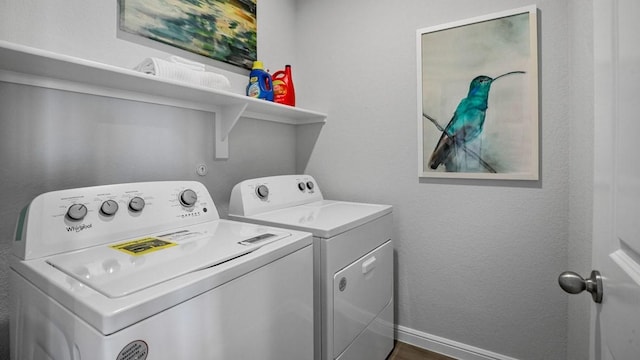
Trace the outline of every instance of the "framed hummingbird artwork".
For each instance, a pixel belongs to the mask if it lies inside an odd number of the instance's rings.
[[[417,30],[419,176],[425,178],[445,178],[539,180],[539,136],[537,10],[535,6],[521,8]]]

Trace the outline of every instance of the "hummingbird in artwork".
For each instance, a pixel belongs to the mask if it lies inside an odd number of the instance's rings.
[[[429,160],[429,167],[432,169],[437,169],[439,165],[446,162],[453,149],[460,147],[464,148],[465,144],[477,138],[482,132],[485,120],[489,93],[492,83],[505,76],[513,74],[526,73],[523,71],[513,71],[501,75],[494,78],[484,75],[477,76],[471,81],[467,97],[461,100],[456,109],[452,118],[444,129],[440,138]]]

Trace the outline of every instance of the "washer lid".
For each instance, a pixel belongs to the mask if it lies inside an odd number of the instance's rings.
[[[261,223],[276,226],[282,225],[288,228],[310,232],[316,237],[329,238],[364,224],[392,212],[392,207],[388,205],[361,203],[327,200],[319,201],[244,217],[256,220]],[[241,220],[243,216],[229,216]]]
[[[270,229],[260,234],[236,232],[228,223],[216,221],[204,230],[181,229],[167,233],[143,237],[85,249],[52,257],[47,260],[49,264],[95,290],[110,298],[122,297],[188,273],[215,266],[232,259],[248,254],[269,243],[288,237],[290,233]]]

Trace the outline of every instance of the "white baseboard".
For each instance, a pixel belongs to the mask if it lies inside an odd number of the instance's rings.
[[[426,333],[402,326],[396,324],[396,340],[403,342],[457,359],[462,360],[519,360],[514,358],[499,354],[479,348],[461,343],[448,339]]]

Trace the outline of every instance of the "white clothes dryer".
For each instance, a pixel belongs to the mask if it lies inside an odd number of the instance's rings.
[[[220,219],[212,198],[202,183],[187,181],[171,181],[109,185],[49,192],[37,197],[21,213],[17,224],[10,263],[10,351],[12,360],[117,360],[232,359],[313,360],[312,237],[309,233]]]
[[[310,175],[286,175],[246,180],[234,186],[231,195],[229,210],[229,219],[311,232],[314,246],[315,360],[384,360],[394,347],[393,267],[393,246],[391,238],[392,220],[392,206],[384,205],[325,200],[315,180]]]

